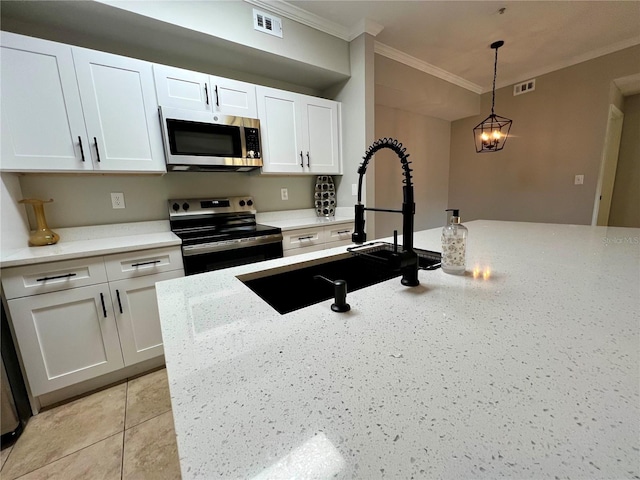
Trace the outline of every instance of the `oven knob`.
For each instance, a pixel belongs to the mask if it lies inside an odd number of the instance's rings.
[[[190,206],[186,201],[184,204],[183,202],[182,208],[186,211],[188,211],[190,207]]]
[[[175,203],[172,205],[172,209],[177,213],[180,208],[180,207],[178,203]]]
[[[248,201],[247,199],[247,204],[248,206],[252,206],[253,204],[253,202],[250,198]]]
[[[245,202],[244,200],[240,200],[239,203],[240,206],[243,207],[245,206]]]

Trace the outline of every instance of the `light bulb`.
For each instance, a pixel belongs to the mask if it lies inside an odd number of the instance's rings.
[[[501,136],[500,131],[496,130],[493,133],[493,138],[497,140],[499,140]]]
[[[487,142],[489,139],[489,135],[485,132],[484,132],[481,134],[481,138],[483,142]]]

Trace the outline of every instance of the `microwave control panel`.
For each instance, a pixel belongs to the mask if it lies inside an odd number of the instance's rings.
[[[252,158],[261,158],[260,147],[259,130],[256,128],[245,127],[245,137],[247,157]]]

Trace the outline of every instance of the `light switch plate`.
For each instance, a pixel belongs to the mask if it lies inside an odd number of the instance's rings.
[[[281,200],[285,201],[288,200],[288,189],[286,188],[281,188]]]

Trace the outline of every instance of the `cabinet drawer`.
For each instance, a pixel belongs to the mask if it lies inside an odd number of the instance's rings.
[[[353,224],[342,224],[329,227],[330,226],[325,226],[324,235],[325,233],[325,242],[329,243],[334,242],[343,242],[347,241],[351,242],[351,236],[353,232],[354,226]]]
[[[107,282],[107,277],[102,256],[90,258],[40,264],[2,269],[2,283],[7,299],[15,298],[63,290]]]
[[[287,231],[283,232],[283,250],[287,250],[307,247],[324,244],[323,233],[323,227],[311,228]]]
[[[180,247],[165,247],[167,248],[153,249],[106,256],[104,258],[108,279],[111,281],[142,276],[164,272],[183,269],[183,264],[181,251]]]

